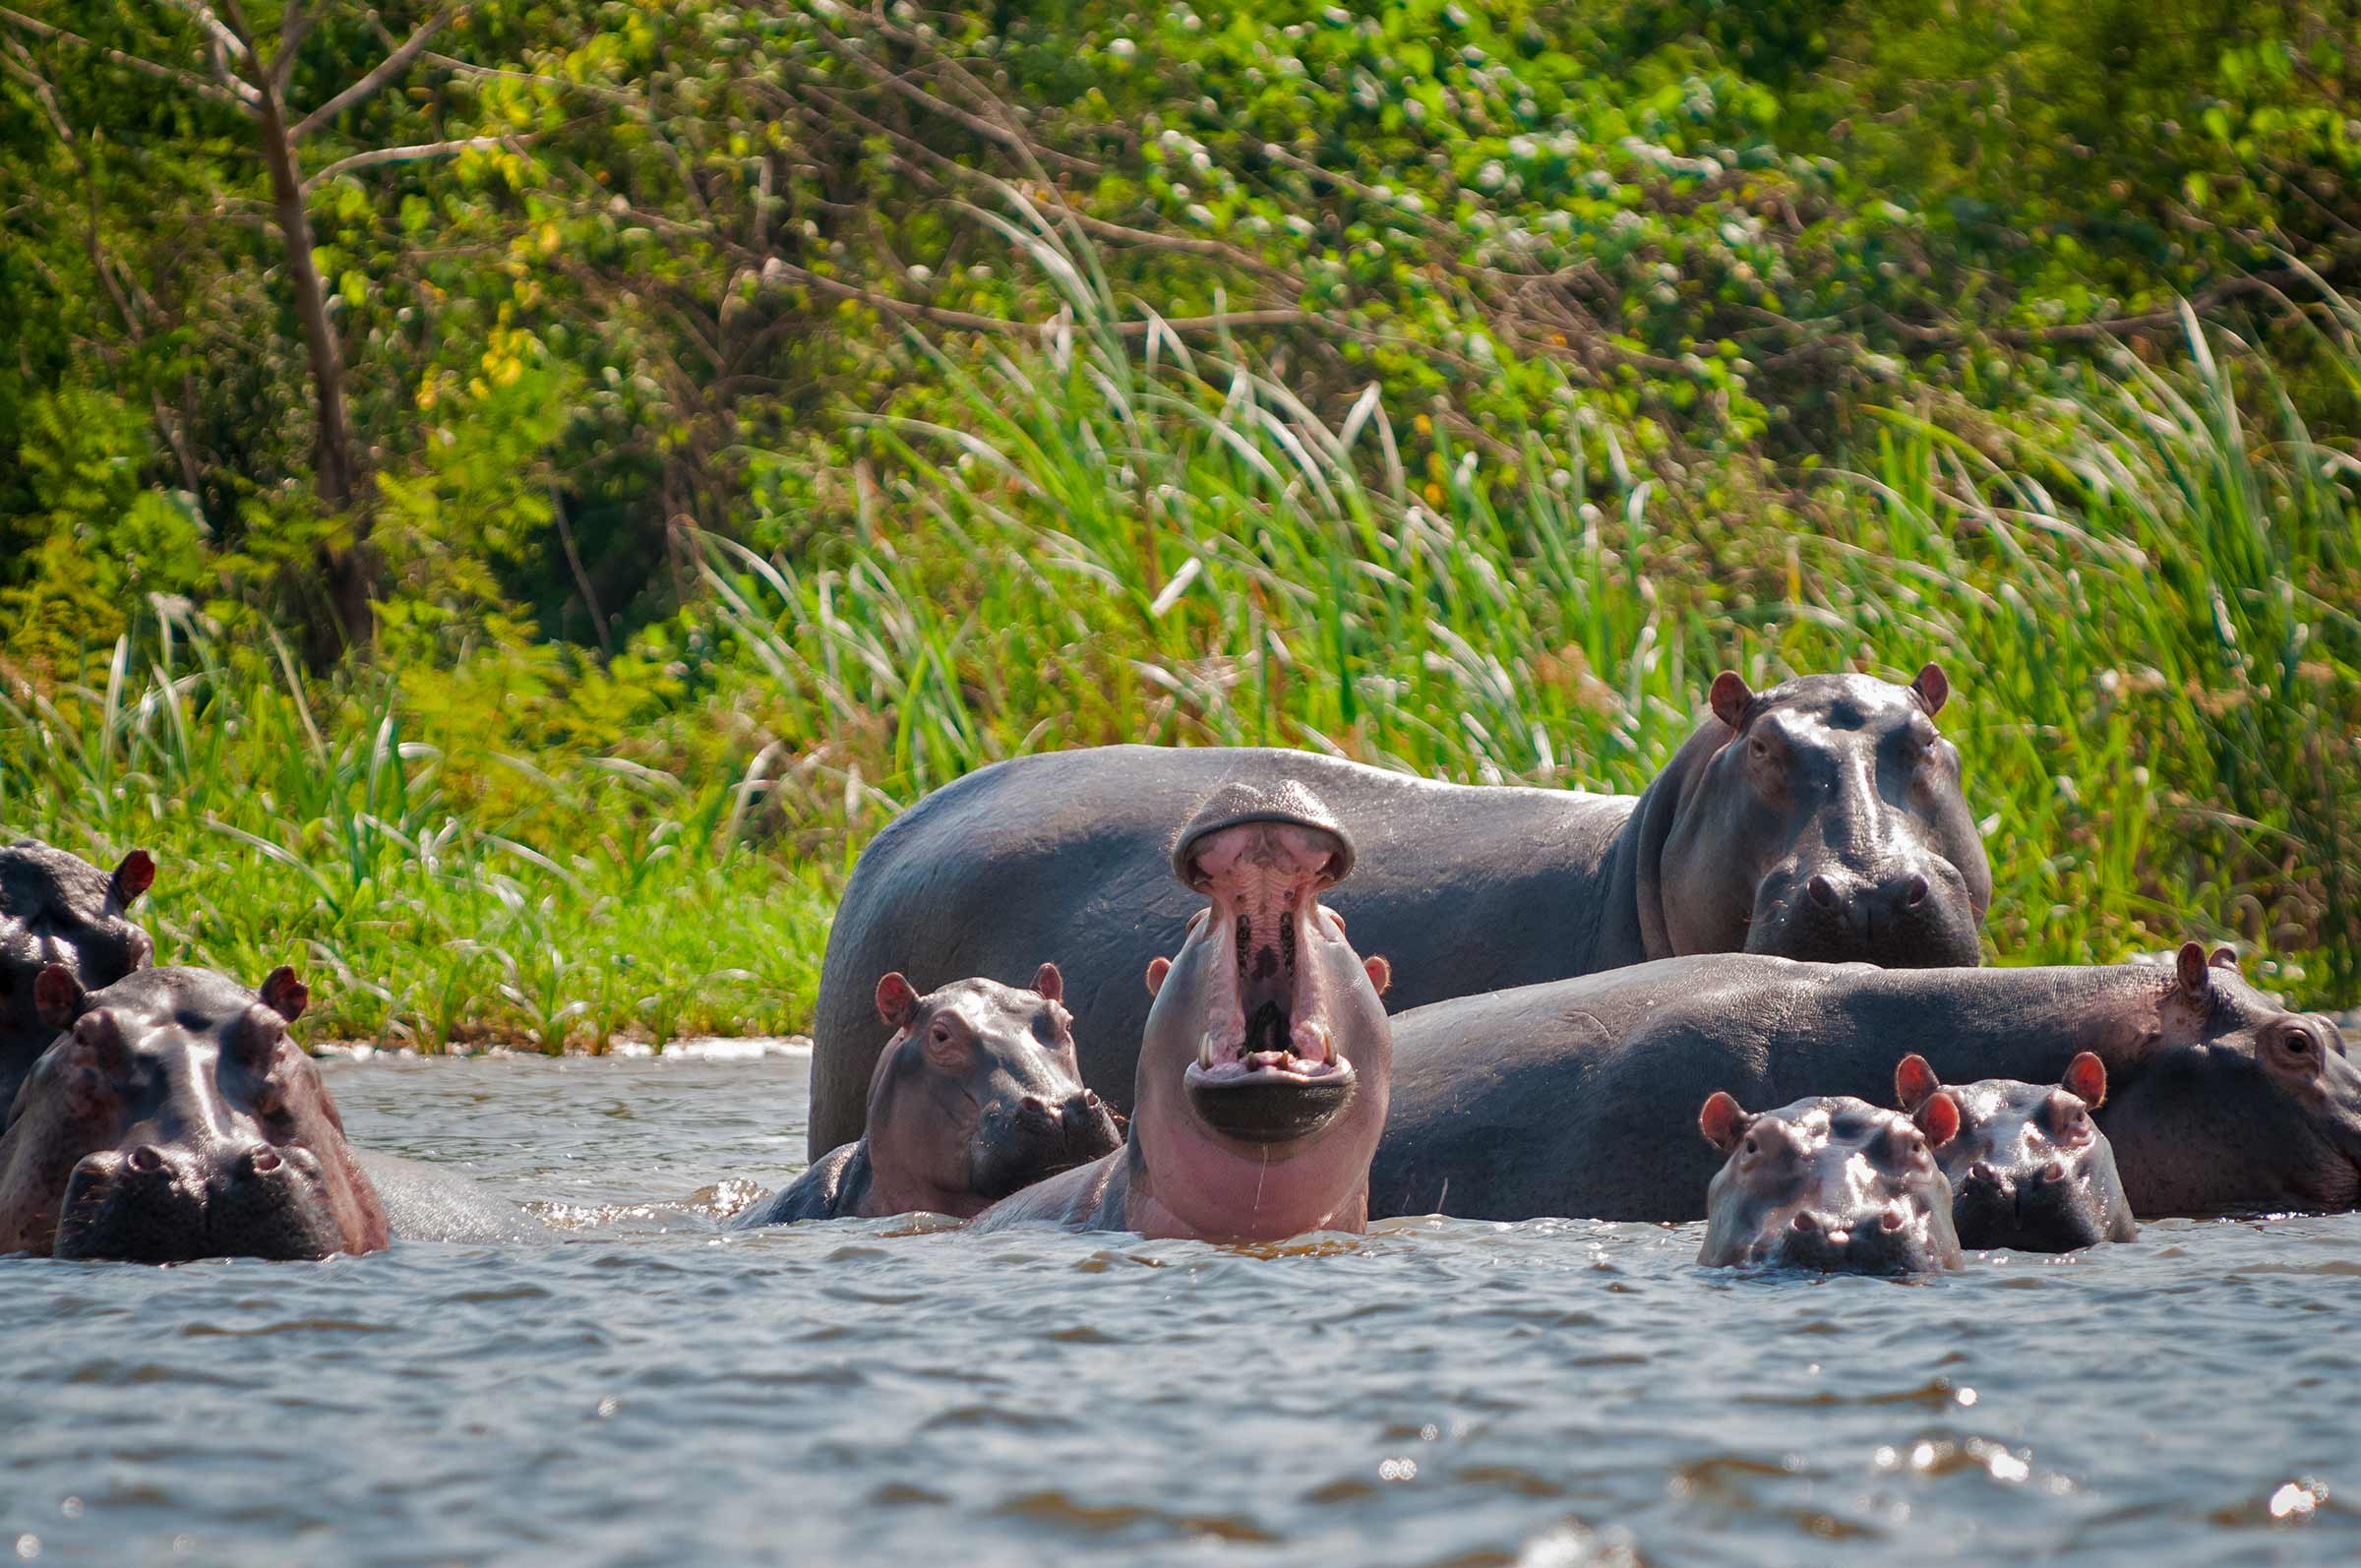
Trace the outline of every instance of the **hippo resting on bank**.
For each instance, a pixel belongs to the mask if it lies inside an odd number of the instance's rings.
[[[1931,664],[1907,688],[1857,675],[1800,677],[1757,694],[1730,672],[1714,681],[1709,715],[1641,797],[1443,784],[1306,753],[1261,749],[1172,750],[1133,746],[1039,754],[996,764],[936,791],[887,825],[862,854],[833,923],[817,1002],[811,1103],[811,1156],[859,1136],[871,1069],[885,1037],[869,1001],[876,975],[897,969],[921,978],[1013,972],[1047,952],[1064,969],[1087,1084],[1120,1103],[1128,1089],[1148,1004],[1136,979],[1188,910],[1187,893],[1164,880],[1172,826],[1221,784],[1303,782],[1354,826],[1370,869],[1338,905],[1364,944],[1394,960],[1404,1007],[1689,953],[1739,951],[1904,966],[1975,964],[1991,881],[1983,849],[1961,791],[1959,754],[1934,727],[1949,685]]]
[[[1181,831],[1169,862],[1180,880],[1211,903],[1195,912],[1177,959],[1153,958],[1143,970],[1152,1002],[1137,1055],[1134,1109],[1124,1146],[1099,1161],[1040,1183],[985,1211],[970,1229],[992,1230],[1028,1222],[1213,1240],[1275,1240],[1314,1231],[1363,1231],[1368,1163],[1387,1113],[1390,1038],[1379,995],[1387,977],[1383,959],[1361,960],[1319,895],[1352,870],[1354,849],[1323,805],[1301,785],[1233,785],[1216,793]]]
[[[807,1220],[934,1212],[965,1218],[1037,1181],[1102,1157],[1120,1143],[1116,1121],[1101,1100],[1080,1082],[1060,973],[1054,963],[1043,963],[1027,991],[970,978],[921,997],[901,973],[885,974],[875,991],[878,1013],[895,1032],[872,1078],[865,1136],[814,1164],[796,1182],[743,1212],[733,1223],[745,1229]]]
[[[2247,1211],[2352,1209],[2361,1193],[2361,1077],[2326,1019],[2288,1012],[2240,980],[2229,954],[2189,943],[2174,965],[1913,971],[1799,964],[1747,954],[1689,958],[1441,1003],[1396,1016],[1394,1107],[1371,1175],[1372,1213],[1517,1219],[1545,1215],[1664,1221],[1700,1219],[1714,1161],[1688,1130],[1696,1104],[1717,1089],[1758,1106],[1821,1094],[1885,1099],[1902,1055],[1917,1051],[1950,1082],[2001,1077],[2055,1084],[2085,1050],[2101,1062],[2110,1091],[2095,1119],[2110,1140],[2132,1210],[2143,1218]]]
[[[1946,1093],[1933,1092],[1907,1116],[1847,1097],[1809,1097],[1782,1109],[1748,1115],[1728,1093],[1716,1091],[1698,1116],[1699,1131],[1726,1159],[1707,1189],[1708,1230],[1698,1257],[1704,1266],[1766,1265],[1849,1273],[1916,1274],[1958,1267],[1963,1263],[1961,1240],[1954,1231],[1952,1190],[1935,1152],[1951,1142],[1960,1126],[1959,1105]]]
[[[85,988],[102,988],[152,962],[152,945],[147,933],[128,918],[128,909],[152,882],[155,866],[146,851],[132,850],[109,874],[71,854],[32,839],[0,846],[0,1109],[12,1102],[22,1081],[58,1032],[41,1018],[34,997],[35,979],[48,965],[63,965]]]
[[[2138,1230],[2108,1139],[2089,1115],[2106,1099],[2106,1068],[2095,1053],[2082,1052],[2071,1060],[2055,1086],[2000,1078],[1945,1086],[1923,1055],[1909,1055],[1895,1069],[1896,1096],[1904,1111],[1915,1115],[1939,1097],[1950,1097],[1959,1107],[1960,1131],[1936,1151],[1953,1192],[1953,1221],[1963,1245],[1974,1249],[2008,1248],[2063,1253],[2106,1241],[2132,1241]]]

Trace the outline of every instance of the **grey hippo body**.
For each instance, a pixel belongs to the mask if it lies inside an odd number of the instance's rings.
[[[1309,753],[1265,749],[1106,748],[1012,758],[937,790],[887,825],[862,854],[831,928],[817,1010],[810,1147],[814,1158],[860,1135],[871,1070],[887,1033],[873,1014],[869,988],[888,969],[937,985],[943,976],[1005,973],[1048,953],[1064,969],[1086,1083],[1125,1106],[1149,1002],[1138,982],[1147,959],[1169,950],[1196,896],[1168,875],[1173,829],[1218,787],[1305,785],[1354,829],[1366,869],[1334,902],[1362,951],[1386,954],[1398,978],[1397,1004],[1410,1006],[1688,953],[1742,950],[1897,964],[1975,964],[1991,878],[1962,789],[1958,753],[1934,726],[1949,686],[1932,665],[1909,687],[1854,675],[1802,677],[1757,694],[1733,674],[1716,680],[1709,716],[1640,797],[1439,783]]]
[[[961,980],[921,997],[900,972],[886,974],[875,988],[878,1014],[895,1031],[873,1075],[865,1135],[817,1161],[799,1179],[740,1214],[732,1224],[742,1229],[812,1220],[931,1212],[970,1218],[998,1199],[1109,1153],[1120,1142],[1115,1119],[1102,1101],[1080,1083],[1061,977],[1055,963],[1038,968],[1029,990],[979,979]]]
[[[35,839],[0,845],[0,1115],[4,1115],[28,1072],[58,1032],[40,1016],[34,1000],[34,980],[48,965],[61,965],[87,989],[104,988],[152,962],[152,944],[148,935],[127,913],[153,880],[154,863],[145,851],[133,850],[109,873]]]
[[[2133,1212],[2143,1218],[2243,1211],[2350,1209],[2361,1192],[2361,1077],[2327,1019],[2286,1011],[2192,943],[2173,965],[1922,971],[1802,964],[1747,954],[1693,957],[1430,1005],[1396,1016],[1393,1109],[1371,1176],[1372,1213],[1518,1219],[1546,1215],[1666,1221],[1699,1219],[1717,1161],[1692,1131],[1697,1104],[1718,1089],[1755,1106],[1828,1095],[1888,1100],[1900,1059],[1916,1052],[1949,1083],[1996,1077],[2055,1083],[2085,1050],[2103,1062],[2110,1091],[2096,1120],[2109,1137]]]

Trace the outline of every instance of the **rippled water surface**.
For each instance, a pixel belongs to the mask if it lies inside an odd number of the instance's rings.
[[[2006,1559],[2347,1562],[2361,1557],[2361,1343],[2348,1323],[2361,1278],[2361,1216],[2149,1226],[2139,1242],[2061,1261],[1994,1253],[1936,1285],[1724,1275],[1693,1266],[1698,1227],[1398,1223],[1365,1239],[1258,1253],[1051,1234],[990,1237],[860,1222],[734,1236],[716,1230],[710,1186],[732,1175],[770,1184],[801,1163],[805,1057],[371,1062],[328,1067],[357,1142],[463,1165],[563,1227],[558,1246],[515,1253],[421,1244],[322,1264],[211,1263],[170,1269],[0,1260],[10,1369],[0,1385],[0,1547],[44,1559],[266,1563],[889,1561],[940,1566],[1073,1560],[1423,1564]]]

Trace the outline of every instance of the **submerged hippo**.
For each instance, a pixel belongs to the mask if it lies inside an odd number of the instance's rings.
[[[1641,797],[1438,783],[1316,754],[1279,750],[1111,748],[1032,755],[999,763],[936,791],[886,826],[861,856],[834,920],[818,995],[811,1104],[812,1157],[859,1136],[871,1068],[884,1040],[868,995],[878,973],[1003,973],[1048,951],[1066,972],[1086,1082],[1118,1102],[1128,1090],[1147,1006],[1136,978],[1188,910],[1184,892],[1163,880],[1171,824],[1231,779],[1270,789],[1299,778],[1354,824],[1371,868],[1339,906],[1365,944],[1395,960],[1409,1006],[1688,953],[1738,951],[1899,965],[1974,965],[1991,882],[1983,849],[1961,791],[1959,754],[1934,726],[1950,687],[1931,664],[1907,688],[1857,675],[1802,677],[1758,694],[1729,672],[1713,683],[1710,714]]]
[[[1269,1241],[1315,1231],[1364,1230],[1368,1163],[1386,1116],[1392,1055],[1380,994],[1387,980],[1384,959],[1361,960],[1319,895],[1352,870],[1354,848],[1318,799],[1300,785],[1233,784],[1215,794],[1182,831],[1170,853],[1173,873],[1211,905],[1192,918],[1177,959],[1151,959],[1144,972],[1152,1002],[1137,1055],[1134,1109],[1125,1145],[1097,1162],[1036,1185],[987,1210],[974,1227],[987,1230],[1029,1221],[1168,1237]]]
[[[133,850],[109,873],[39,841],[24,840],[0,846],[0,1110],[11,1102],[29,1070],[58,1032],[41,1018],[34,999],[34,980],[48,965],[61,965],[88,989],[106,987],[152,962],[152,945],[147,933],[127,917],[130,907],[151,885],[155,866],[146,851]]]
[[[1959,1104],[1960,1134],[1940,1146],[1938,1157],[1953,1189],[1953,1220],[1963,1245],[1975,1249],[2009,1248],[2064,1253],[2105,1241],[2131,1241],[2138,1232],[2110,1145],[2090,1115],[2107,1097],[2107,1070],[2095,1053],[2075,1055],[2054,1086],[2001,1078],[1946,1086],[1925,1057],[1912,1053],[1896,1068],[1896,1097],[1905,1112],[1914,1114],[1940,1094]]]
[[[64,1258],[170,1262],[224,1255],[289,1259],[375,1251],[388,1245],[388,1226],[375,1189],[354,1164],[338,1116],[313,1062],[288,1037],[287,1026],[306,1006],[309,995],[290,969],[275,969],[257,994],[212,972],[179,968],[146,969],[91,993],[62,966],[50,966],[35,982],[41,1013],[59,1033],[25,1080],[0,1140],[0,1251],[33,1251]]]
[[[1958,1105],[1945,1093],[1934,1092],[1908,1117],[1850,1097],[1812,1097],[1773,1111],[1749,1115],[1728,1093],[1718,1091],[1707,1099],[1697,1122],[1707,1141],[1727,1158],[1707,1188],[1708,1230],[1697,1260],[1707,1266],[1754,1264],[1852,1273],[1911,1275],[1961,1266],[1962,1244],[1953,1227],[1951,1188],[1934,1153],[1953,1138],[1961,1122]]]
[[[2003,1077],[2057,1083],[2080,1051],[2097,1055],[2111,1089],[2096,1120],[2111,1140],[2131,1209],[2143,1218],[2247,1211],[2352,1209],[2361,1193],[2361,1077],[2327,1020],[2288,1011],[2244,983],[2226,957],[2189,943],[2173,965],[1912,971],[1802,964],[1747,954],[1687,958],[1431,1005],[1396,1016],[1394,1109],[1371,1175],[1372,1213],[1513,1219],[1550,1215],[1641,1220],[1696,1220],[1712,1166],[1686,1129],[1699,1099],[1719,1088],[1760,1105],[1819,1094],[1884,1099],[1898,1057],[1915,1046],[1948,1082]]]
[[[740,1228],[806,1220],[930,1212],[966,1217],[1041,1179],[1098,1159],[1118,1147],[1120,1138],[1110,1111],[1080,1081],[1060,973],[1055,963],[1043,963],[1027,992],[981,979],[963,980],[921,996],[900,972],[884,975],[876,988],[877,1012],[895,1032],[873,1076],[865,1136],[812,1166],[799,1180],[738,1216]]]

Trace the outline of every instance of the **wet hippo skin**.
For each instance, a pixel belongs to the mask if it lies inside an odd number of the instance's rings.
[[[34,1062],[58,1032],[40,1017],[34,998],[34,982],[44,967],[60,964],[87,989],[100,989],[152,962],[152,945],[147,933],[129,919],[128,911],[152,882],[155,865],[145,851],[133,850],[109,873],[40,841],[28,839],[0,846],[0,1116]]]
[[[870,1001],[878,975],[898,969],[923,987],[964,975],[1017,973],[1046,954],[1064,971],[1085,1082],[1122,1109],[1149,1001],[1137,980],[1150,957],[1170,952],[1194,896],[1166,875],[1173,829],[1219,786],[1303,783],[1351,827],[1367,866],[1333,902],[1362,948],[1390,958],[1402,1007],[1689,953],[1737,950],[1902,965],[1975,964],[1991,878],[1962,789],[1958,753],[1936,730],[1949,682],[1931,665],[1908,687],[1855,675],[1803,677],[1758,694],[1732,673],[1713,683],[1708,716],[1641,797],[1439,783],[1306,753],[1262,749],[1108,748],[1017,757],[938,789],[887,825],[862,854],[832,925],[817,1010],[810,1149],[814,1158],[860,1135],[872,1067],[887,1035]]]

